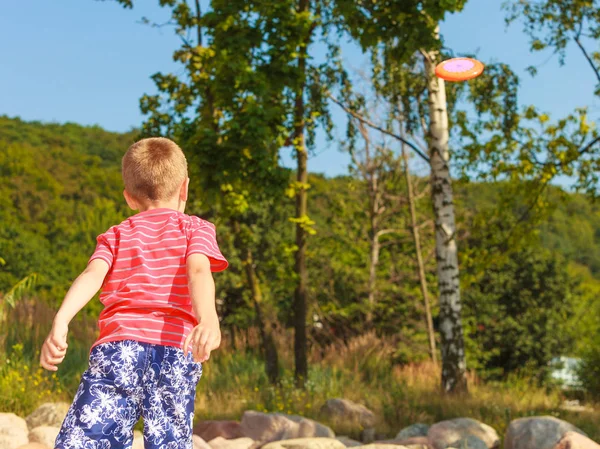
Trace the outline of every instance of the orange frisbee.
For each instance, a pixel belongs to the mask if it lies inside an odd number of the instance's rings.
[[[436,76],[447,81],[466,81],[477,77],[483,72],[484,66],[480,61],[470,58],[454,58],[442,62],[437,65],[435,70]]]

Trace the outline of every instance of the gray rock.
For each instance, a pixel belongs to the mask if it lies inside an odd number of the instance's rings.
[[[489,449],[498,448],[500,443],[499,437],[496,431],[489,426],[476,420],[469,418],[458,418],[450,420],[444,421],[432,425],[428,432],[428,437],[435,449],[446,449],[453,443],[469,436],[473,436],[477,437],[483,441]]]
[[[71,404],[64,402],[57,402],[55,403],[44,403],[33,412],[25,418],[28,428],[31,429],[42,426],[61,427]]]
[[[330,399],[323,405],[320,411],[322,415],[332,422],[351,423],[355,423],[359,425],[363,428],[371,428],[375,426],[376,417],[374,413],[363,405],[357,403],[349,400],[338,398]]]
[[[565,435],[568,432],[575,432],[587,436],[584,432],[567,422],[550,416],[541,416],[537,417],[520,418],[512,421],[509,426],[505,438],[504,449],[553,449]]]
[[[51,426],[40,426],[35,428],[30,431],[28,437],[30,442],[37,442],[49,447],[54,447],[60,428]]]
[[[13,449],[26,444],[29,442],[28,437],[28,430],[26,421],[13,413],[0,413],[0,449]]]
[[[282,440],[269,443],[263,446],[262,449],[345,449],[346,447],[343,443],[333,438],[298,438],[296,439]]]
[[[466,437],[459,440],[449,445],[453,448],[458,449],[488,449],[488,447],[484,441],[477,437],[472,435]]]
[[[426,424],[418,423],[407,427],[403,429],[399,432],[395,438],[396,440],[400,440],[414,437],[427,436],[430,426]]]
[[[245,411],[242,417],[241,424],[241,430],[245,436],[263,444],[274,441],[295,439],[302,438],[315,438],[320,437],[333,439],[336,436],[330,428],[312,420],[297,415],[270,414],[253,411]]]

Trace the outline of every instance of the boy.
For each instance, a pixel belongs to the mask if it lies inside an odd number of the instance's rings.
[[[122,161],[125,200],[130,208],[139,212],[97,237],[97,246],[85,270],[73,283],[55,317],[52,329],[41,350],[40,363],[47,370],[55,371],[66,355],[68,324],[102,286],[100,299],[105,307],[98,318],[99,336],[90,351],[88,369],[84,372],[76,395],[55,442],[55,449],[85,448],[94,449],[131,448],[133,439],[133,427],[142,415],[144,422],[144,443],[146,449],[191,449],[195,391],[202,372],[202,364],[220,344],[221,337],[215,302],[215,287],[211,272],[224,270],[228,264],[218,248],[214,224],[184,213],[189,181],[185,156],[176,143],[164,138],[150,138],[139,141],[129,148]]]

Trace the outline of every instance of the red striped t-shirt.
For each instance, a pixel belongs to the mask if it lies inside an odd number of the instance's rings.
[[[100,300],[105,307],[99,317],[98,325],[100,333],[92,347],[105,342],[129,339],[150,343],[182,348],[188,334],[198,323],[193,311],[187,283],[186,260],[190,254],[203,253],[210,259],[211,272],[221,271],[227,268],[228,263],[221,253],[217,243],[215,227],[211,222],[170,209],[163,208],[144,211],[129,218],[98,236],[96,249],[89,261],[102,258],[110,267],[101,289]]]

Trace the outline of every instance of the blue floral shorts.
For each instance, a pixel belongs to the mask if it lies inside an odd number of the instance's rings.
[[[55,449],[102,449],[131,448],[133,440],[133,428],[141,416],[144,423],[144,449],[193,449],[192,432],[196,386],[202,374],[202,364],[194,361],[190,352],[186,356],[179,348],[127,340],[105,343],[95,346],[90,353],[88,369],[84,372],[77,392],[55,442]]]

